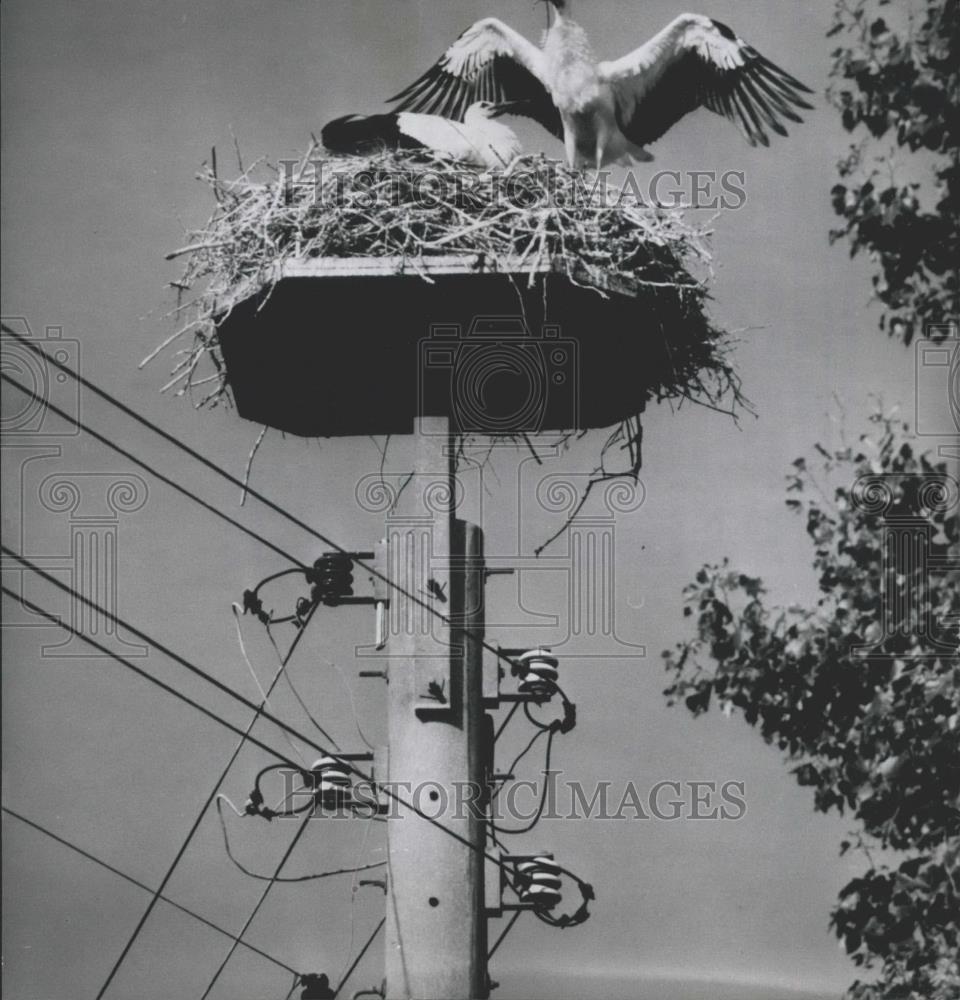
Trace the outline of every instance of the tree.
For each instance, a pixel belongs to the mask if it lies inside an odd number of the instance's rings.
[[[838,165],[840,180],[832,189],[832,205],[844,224],[831,233],[831,239],[848,238],[852,256],[865,250],[878,267],[872,279],[875,296],[882,305],[881,327],[908,344],[918,331],[940,340],[960,313],[960,280],[957,263],[960,258],[960,4],[955,0],[918,0],[916,14],[912,6],[891,8],[890,0],[838,0],[830,34],[842,42],[833,52],[832,85],[827,95],[841,114],[843,127],[857,138]]]
[[[704,566],[685,590],[685,614],[695,619],[696,637],[663,654],[673,682],[665,693],[672,704],[681,700],[696,717],[715,703],[728,714],[738,712],[787,755],[798,784],[812,788],[816,809],[850,814],[857,825],[850,841],[841,843],[841,855],[852,846],[865,852],[870,869],[844,887],[830,922],[858,966],[880,969],[876,983],[855,982],[848,995],[859,1000],[900,997],[916,1000],[946,1000],[960,995],[960,790],[960,566],[954,556],[960,534],[958,485],[945,469],[913,451],[898,420],[875,413],[872,434],[833,452],[816,445],[822,472],[798,458],[788,478],[788,506],[805,518],[820,595],[813,609],[768,607],[761,580],[733,570],[728,563]],[[889,848],[902,853],[891,863]]]

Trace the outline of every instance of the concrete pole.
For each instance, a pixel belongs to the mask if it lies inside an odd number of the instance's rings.
[[[484,767],[482,686],[483,562],[481,529],[454,517],[454,443],[447,418],[421,418],[416,425],[416,483],[441,480],[440,488],[425,488],[421,509],[408,520],[392,516],[388,524],[388,573],[407,590],[427,600],[454,623],[451,628],[396,592],[392,595],[388,698],[387,778],[400,795],[478,848],[472,849],[393,800],[388,825],[388,882],[385,967],[388,999],[395,1000],[464,1000],[487,997],[486,946],[483,882],[484,825],[463,801],[482,785]],[[444,597],[428,598],[434,581]],[[438,494],[444,495],[438,509],[430,510]]]

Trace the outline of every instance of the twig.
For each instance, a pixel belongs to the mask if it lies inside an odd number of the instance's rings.
[[[249,479],[254,458],[263,440],[268,429],[268,425],[264,424],[259,433],[248,455],[244,473],[242,491],[241,493],[240,506],[244,505],[248,492]]]

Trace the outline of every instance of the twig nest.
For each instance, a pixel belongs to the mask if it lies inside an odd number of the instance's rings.
[[[666,338],[668,363],[663,371],[637,373],[637,414],[649,400],[701,400],[715,407],[730,394],[740,403],[738,378],[726,358],[726,338],[706,316],[707,285],[712,273],[707,231],[686,222],[680,210],[644,203],[635,191],[599,189],[581,173],[542,156],[523,156],[509,174],[482,173],[419,151],[322,160],[312,147],[299,164],[281,169],[259,162],[232,181],[222,180],[209,169],[200,175],[213,188],[217,206],[206,224],[189,233],[185,245],[167,256],[186,259],[183,277],[172,283],[180,297],[174,315],[181,326],[150,358],[184,335],[193,339],[176,353],[172,377],[163,388],[191,394],[197,407],[231,401],[218,335],[218,324],[242,301],[271,291],[289,265],[313,259],[386,258],[431,282],[426,265],[432,257],[456,255],[482,263],[486,270],[534,275],[552,267],[572,283],[608,298],[612,289],[625,290],[656,315],[670,313],[669,329],[637,329],[637,337]]]

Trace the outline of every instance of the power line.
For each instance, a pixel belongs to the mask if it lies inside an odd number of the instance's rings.
[[[528,743],[506,770],[507,775],[512,775],[515,769],[524,756],[528,753],[539,738],[543,735],[546,730],[538,729]],[[504,783],[497,786],[491,793],[490,797],[491,801],[497,796],[504,786],[505,782],[510,779],[505,779]]]
[[[491,959],[499,947],[521,915],[523,910],[516,910],[513,916],[490,950],[487,955],[487,962]]]
[[[0,546],[0,551],[12,556],[25,566],[137,636],[160,650],[195,673],[289,731],[323,754],[338,760],[350,771],[374,787],[373,779],[358,768],[350,761],[342,759],[332,751],[326,750],[234,692],[202,670],[123,620],[101,608],[81,594],[42,571],[28,560],[4,546]],[[106,647],[71,625],[61,621],[54,615],[4,585],[2,591],[54,625],[65,629],[104,653],[235,732],[245,735],[240,730]],[[515,889],[510,877],[510,866],[501,859],[445,825],[396,793],[386,785],[378,783],[375,787],[382,793],[501,869],[508,885]],[[581,907],[571,918],[555,919],[538,911],[533,911],[539,920],[557,927],[571,926],[587,918],[587,903],[594,898],[592,887],[567,869],[561,869],[579,886],[583,899]],[[249,741],[261,747],[297,771],[296,764],[249,735]],[[546,800],[543,796],[538,811],[538,818]],[[98,996],[98,1000],[103,997],[103,988]]]
[[[494,744],[497,741],[516,712],[520,705],[519,701],[513,702],[513,704],[509,712],[501,723],[494,736]]]
[[[3,593],[20,602],[23,607],[48,621],[55,626],[63,628],[121,664],[223,726],[236,734],[243,736],[244,731],[205,707],[116,653],[103,644],[63,621],[56,615],[50,612],[5,585],[0,588]],[[290,767],[299,770],[299,766],[284,755],[252,736],[247,736],[249,741]]]
[[[28,338],[4,325],[1,329],[46,361],[83,386],[203,465],[309,534],[341,554],[349,556],[354,564],[434,616],[451,628],[458,628],[457,624],[441,612],[427,600],[404,588],[374,566],[359,558],[329,537],[315,529],[272,500],[178,439],[94,383],[44,351]],[[2,375],[19,388],[79,428],[80,422],[27,388]],[[464,634],[500,660],[513,662],[496,647],[468,630]],[[303,564],[285,553],[280,553],[297,565]],[[131,456],[132,460],[145,467],[143,463]]]
[[[285,864],[288,860],[311,819],[311,815],[309,811],[301,822],[299,827],[276,867],[273,877],[264,888],[250,915],[239,932],[235,937],[230,949],[211,979],[200,1000],[206,1000],[242,939],[245,933],[255,918]]]
[[[3,812],[17,819],[48,837],[115,875],[151,894],[155,892],[150,886],[108,863],[63,837],[58,835],[40,824],[5,806],[0,806]],[[176,909],[190,916],[224,936],[233,939],[234,935],[210,920],[165,895],[159,895],[160,899]],[[246,942],[241,942],[245,948],[287,971],[299,977],[300,973],[287,964],[264,951]]]
[[[545,754],[544,779],[544,784],[538,807],[534,816],[530,823],[520,828],[512,829],[498,826],[491,821],[491,828],[500,834],[511,835],[528,833],[539,823],[546,803],[550,771],[550,764],[553,740],[555,735],[555,729],[547,731],[547,742]],[[536,735],[521,755],[525,754],[535,741]],[[537,736],[541,735],[545,730],[537,732]]]
[[[36,401],[44,405],[54,412],[128,460],[134,463],[162,482],[194,501],[202,507],[262,544],[300,568],[307,567],[298,559],[208,502],[104,435],[73,417],[64,410],[5,373],[0,373],[0,377]]]
[[[47,573],[4,545],[0,545],[0,551],[13,557],[40,576],[167,655],[176,662],[212,684],[249,708],[257,709],[256,705],[161,643]],[[376,783],[375,787],[386,796],[508,872],[508,866],[494,855],[488,853],[465,837],[445,825],[396,793],[386,784]],[[322,755],[331,757],[365,782],[374,787],[373,778],[333,750],[324,748],[271,714],[261,710],[261,716],[295,736]],[[35,610],[54,624],[67,629],[119,661],[158,683],[163,684],[74,628],[3,586],[3,591],[22,601],[30,610]],[[285,758],[276,751],[270,750],[272,754],[297,770],[299,766]],[[183,700],[188,700],[167,685],[162,685]],[[200,708],[208,716],[214,714]]]
[[[105,646],[66,623],[59,620],[54,615],[4,585],[1,590],[9,596],[20,601],[22,605],[32,612],[46,619],[52,624],[64,628],[107,655],[126,666],[130,667],[132,670],[157,684],[161,687],[179,698],[192,704],[205,714],[220,721],[229,728],[233,729],[243,737],[244,733],[235,727],[216,716],[215,715],[181,694],[171,687],[153,677],[129,661],[110,650]],[[155,905],[157,899],[163,899],[172,905],[179,906],[160,894],[165,886],[186,849],[197,827],[202,816],[209,804],[209,800],[205,805],[200,815],[191,830],[184,844],[178,853],[171,867],[160,886],[157,890],[151,890],[146,886],[138,883],[143,888],[154,893],[153,899],[144,914],[141,918],[131,937],[100,990],[97,995],[97,1000],[101,1000],[141,930],[147,918]],[[231,949],[207,990],[203,995],[205,998],[212,987],[235,950],[237,944],[243,944],[242,936],[255,916],[270,889],[279,876],[280,870],[285,863],[306,826],[306,822],[312,817],[309,812],[305,817],[297,834],[292,842],[270,881],[256,907],[239,935],[234,936],[218,927],[215,928],[233,939],[234,943]],[[297,765],[293,762],[285,758],[280,754],[248,735],[247,737],[248,741],[261,747],[280,759],[296,770]],[[442,829],[471,847],[476,848],[459,835],[433,820],[430,820]],[[346,763],[362,777],[369,781],[370,779],[347,762]],[[421,813],[411,803],[408,807],[426,818],[431,819]],[[239,750],[239,746],[229,763],[232,764]],[[408,805],[404,801],[397,796],[393,795],[401,804]],[[149,638],[141,634],[138,636],[146,641],[150,642]],[[21,559],[22,563],[32,566],[27,560]],[[24,817],[17,816],[17,818],[23,819],[24,822],[30,822]],[[292,972],[296,971],[286,966],[282,966]],[[8,550],[4,547],[8,554],[17,555]],[[123,873],[117,871],[117,874],[127,878]],[[194,914],[190,911],[186,911],[202,920],[198,915]],[[497,861],[499,860],[490,855],[491,860]],[[274,679],[275,684],[279,676],[279,671],[278,674]],[[98,859],[91,857],[91,859],[101,863]],[[253,948],[252,950],[258,951],[258,949]],[[12,811],[2,807],[7,811]],[[104,867],[108,867],[104,862]],[[50,834],[56,839],[55,835]],[[127,627],[125,623],[123,627]]]
[[[148,427],[165,439],[227,480],[243,488],[262,503],[284,517],[327,545],[349,558],[353,564],[366,571],[372,576],[384,582],[392,589],[403,595],[413,604],[425,610],[449,627],[456,628],[457,624],[441,612],[436,607],[400,586],[375,567],[368,565],[354,553],[350,553],[331,539],[318,532],[258,492],[249,488],[244,484],[198,452],[178,441],[172,436],[139,414],[48,355],[24,337],[11,330],[6,330],[9,334],[47,362],[74,378],[79,383],[97,394],[143,425]],[[205,501],[172,479],[164,475],[107,437],[84,427],[78,420],[4,373],[3,378],[24,393],[79,428],[86,429],[93,437],[189,498],[194,500],[207,510],[211,511],[249,536],[259,541],[291,562],[301,570],[307,567],[297,559]],[[262,711],[262,706],[257,707],[206,672],[130,626],[114,615],[97,606],[83,595],[64,585],[4,546],[4,551],[18,559],[22,564],[36,572],[41,576],[87,605],[97,610],[102,615],[116,622],[147,641],[179,663],[253,709],[277,725],[286,733],[293,733],[320,752],[339,760],[339,755],[324,749],[272,715]],[[216,972],[203,997],[207,997],[235,950],[243,935],[250,926],[283,866],[286,862],[300,837],[310,816],[309,812],[279,865],[275,874],[266,887],[262,896],[234,942],[224,961]],[[508,885],[510,883],[509,874],[503,862],[489,854],[482,848],[423,812],[412,804],[405,801],[385,786],[381,786],[382,792],[468,847],[498,864],[506,872]],[[512,660],[497,648],[484,641],[483,637],[468,629],[464,635],[484,649],[492,653],[499,660],[505,660],[512,664]],[[584,905],[581,909],[586,911],[587,891],[591,888],[576,876],[572,876],[578,883],[584,896]],[[368,777],[347,761],[343,761],[347,768],[365,780],[370,781]],[[547,743],[547,764],[548,768],[553,734],[552,728]],[[168,685],[163,685],[166,689],[187,701],[186,697],[181,695]],[[545,801],[545,796],[541,801],[534,824],[538,820]],[[196,703],[190,702],[213,718],[219,718],[211,712],[204,710]],[[98,1000],[103,994],[110,982],[109,978],[98,996]],[[139,926],[128,945],[128,950],[139,931]],[[87,639],[78,631],[70,629],[81,638]],[[5,587],[3,592],[18,596]],[[47,619],[55,622],[54,617],[46,613]],[[119,662],[123,662],[121,658],[115,657]],[[206,806],[197,821],[201,819]],[[144,671],[136,671],[147,676]],[[561,926],[567,925],[565,919]],[[156,902],[156,896],[150,906]],[[110,978],[116,971],[116,965]],[[270,751],[276,756],[275,751]]]
[[[162,643],[56,578],[5,545],[0,545],[0,552],[10,556],[45,580],[155,648],[194,674],[200,677],[248,709],[259,712],[261,716],[323,755],[330,756],[354,770],[359,776],[369,780],[368,776],[359,771],[348,761],[342,761],[336,752],[325,748],[269,712],[263,710],[254,702],[235,691],[203,669],[190,662]],[[69,629],[80,637],[92,642],[87,636],[72,627],[61,622],[53,615],[46,612],[45,616],[56,624]],[[302,767],[272,749],[272,754],[297,770]],[[228,723],[229,728],[242,735],[242,731]],[[208,710],[201,708],[206,714],[216,717]],[[145,676],[152,676],[141,670],[137,671]],[[182,700],[188,699],[178,693]]]
[[[338,744],[314,716],[310,711],[294,684],[289,670],[285,669],[283,673],[285,682],[309,720],[313,725],[336,749],[340,749]],[[286,659],[279,648],[269,625],[263,625],[270,643],[278,658],[282,662]],[[238,640],[243,650],[243,642],[240,634],[239,617],[237,623]],[[313,611],[317,606],[315,601],[310,613],[312,618]],[[244,657],[252,668],[244,650]]]
[[[385,917],[383,917],[376,926],[370,936],[341,980],[334,993],[334,1000],[340,993],[348,980],[357,967],[385,923]]]
[[[288,883],[297,883],[322,879],[336,875],[354,873],[386,866],[386,861],[381,861],[298,876],[282,877],[265,875],[249,870],[237,860],[232,851],[229,840],[226,823],[223,816],[220,797],[216,803],[216,809],[224,840],[225,850],[230,860],[242,873],[255,880]],[[307,807],[313,809],[313,802]]]
[[[299,631],[291,644],[286,658],[282,662],[254,714],[218,778],[200,809],[192,825],[178,850],[156,892],[135,927],[100,991],[97,1000],[103,996],[145,925],[162,891],[170,880],[183,857],[226,776],[247,741],[254,742],[250,734],[279,678],[293,654],[305,629],[317,606],[313,604],[305,621],[303,630]]]

